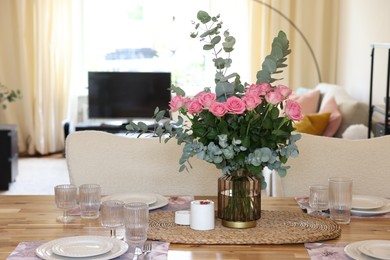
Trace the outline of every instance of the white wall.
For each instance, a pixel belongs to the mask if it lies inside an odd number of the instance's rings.
[[[358,99],[368,103],[369,97],[370,74],[371,58],[371,44],[381,42],[385,42],[390,43],[390,0],[340,0],[339,51],[337,69],[337,83],[345,88],[349,94]],[[376,51],[375,60],[374,88],[373,97],[374,104],[380,103],[383,104],[383,99],[385,95],[388,51],[383,49]]]

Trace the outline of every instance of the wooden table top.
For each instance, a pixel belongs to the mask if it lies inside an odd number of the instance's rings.
[[[62,213],[56,207],[54,201],[54,196],[48,195],[36,195],[4,196],[0,196],[0,259],[6,259],[9,254],[15,249],[19,242],[36,241],[47,241],[63,237],[81,235],[107,235],[107,230],[100,226],[99,220],[83,220],[77,216],[75,223],[65,225],[56,222],[56,217]],[[200,259],[204,260],[211,259],[310,259],[306,249],[303,244],[274,245],[197,245],[171,244],[169,248],[168,259]],[[352,218],[350,225],[341,225],[342,233],[339,238],[332,240],[326,241],[326,243],[348,243],[361,240],[376,239],[390,239],[390,218]],[[262,198],[262,209],[271,210],[282,210],[299,212],[301,210],[293,198],[268,198]],[[198,199],[203,199],[206,197],[195,197]],[[214,200],[217,198],[210,198]]]

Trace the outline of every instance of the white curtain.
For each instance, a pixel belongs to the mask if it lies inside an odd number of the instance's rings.
[[[280,30],[285,32],[290,42],[290,48],[292,52],[288,57],[287,63],[288,67],[284,69],[283,78],[283,83],[294,89],[302,86],[310,88],[314,88],[320,81],[325,82],[334,83],[336,79],[336,70],[338,23],[338,13],[339,5],[338,0],[257,0],[251,0],[252,20],[251,36],[253,37],[251,50],[252,56],[252,75],[256,75],[256,72],[261,69],[261,63],[270,52],[273,38],[277,35]],[[303,34],[312,48],[314,56],[318,63],[321,79],[319,77],[315,62],[309,48],[296,28],[291,25],[288,19],[292,21]],[[276,11],[282,12],[282,15]],[[277,11],[273,10],[274,7]]]
[[[8,106],[6,110],[0,111],[0,123],[14,124],[18,125],[19,149],[21,153],[26,152],[30,154],[46,154],[61,151],[64,145],[62,125],[62,121],[66,118],[71,75],[72,47],[72,30],[73,26],[72,11],[77,1],[69,0],[1,0],[0,5],[0,33],[1,37],[0,52],[0,79],[9,89],[20,89],[22,93],[22,99]]]

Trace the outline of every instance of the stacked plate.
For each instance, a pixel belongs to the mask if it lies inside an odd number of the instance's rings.
[[[352,199],[352,206],[351,213],[354,215],[367,216],[371,216],[383,214],[390,212],[390,200],[388,199],[383,198],[374,196],[358,195],[354,195]]]
[[[161,195],[152,193],[118,193],[120,194],[115,194],[103,197],[101,201],[112,200],[120,200],[124,202],[124,203],[137,202],[143,202],[149,205],[149,209],[151,210],[163,207],[167,205],[168,203],[168,198],[165,197]]]
[[[364,241],[360,241],[351,243],[346,246],[344,250],[346,254],[350,257],[354,259],[363,260],[373,260],[375,259],[390,260],[390,240],[366,240]]]
[[[128,248],[128,244],[121,240],[109,237],[97,236],[76,236],[72,237],[69,237],[53,240],[42,245],[36,249],[36,255],[41,258],[47,260],[85,259],[94,260],[103,260],[116,258],[127,252]]]

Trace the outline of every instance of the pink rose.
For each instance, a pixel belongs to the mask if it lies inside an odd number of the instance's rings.
[[[230,112],[234,114],[241,114],[246,110],[246,106],[244,102],[239,98],[235,96],[231,96],[233,97],[228,98],[226,102],[225,103],[226,109]]]
[[[183,107],[187,108],[188,109],[190,104],[192,101],[189,97],[185,97],[184,99],[183,97]]]
[[[202,91],[198,93],[194,96],[193,100],[194,99],[198,99],[197,100],[203,95],[207,93],[208,92]]]
[[[214,102],[209,109],[210,112],[214,115],[218,117],[220,117],[224,116],[227,112],[227,110],[224,104],[225,103],[215,102]]]
[[[188,111],[189,113],[193,114],[197,114],[201,112],[203,108],[202,104],[198,101],[200,100],[193,100],[193,102],[192,100],[190,104],[189,102]]]
[[[242,99],[243,102],[245,103],[247,111],[248,110],[252,110],[256,108],[260,103],[261,105],[262,99],[260,97],[254,94],[250,93],[247,92],[243,98]]]
[[[300,106],[296,101],[288,99],[285,106],[285,112],[286,114],[290,119],[299,121],[300,120],[303,118],[301,111],[301,107]]]
[[[254,84],[250,85],[246,92],[254,94],[258,96],[265,96],[268,92],[272,90],[269,84],[267,83],[260,83],[256,85]]]
[[[272,91],[267,93],[265,97],[267,101],[267,102],[275,105],[279,103],[285,99],[279,91],[275,91],[277,90],[275,89]]]
[[[183,107],[185,103],[183,97],[181,96],[177,96],[173,97],[169,103],[170,108],[170,112],[174,112],[178,111],[181,107]]]
[[[275,90],[276,91],[280,93],[285,99],[289,97],[291,95],[292,91],[291,89],[284,85],[278,85]]]
[[[199,97],[199,102],[206,108],[210,108],[213,103],[215,102],[216,98],[216,94],[212,93],[205,93]]]

